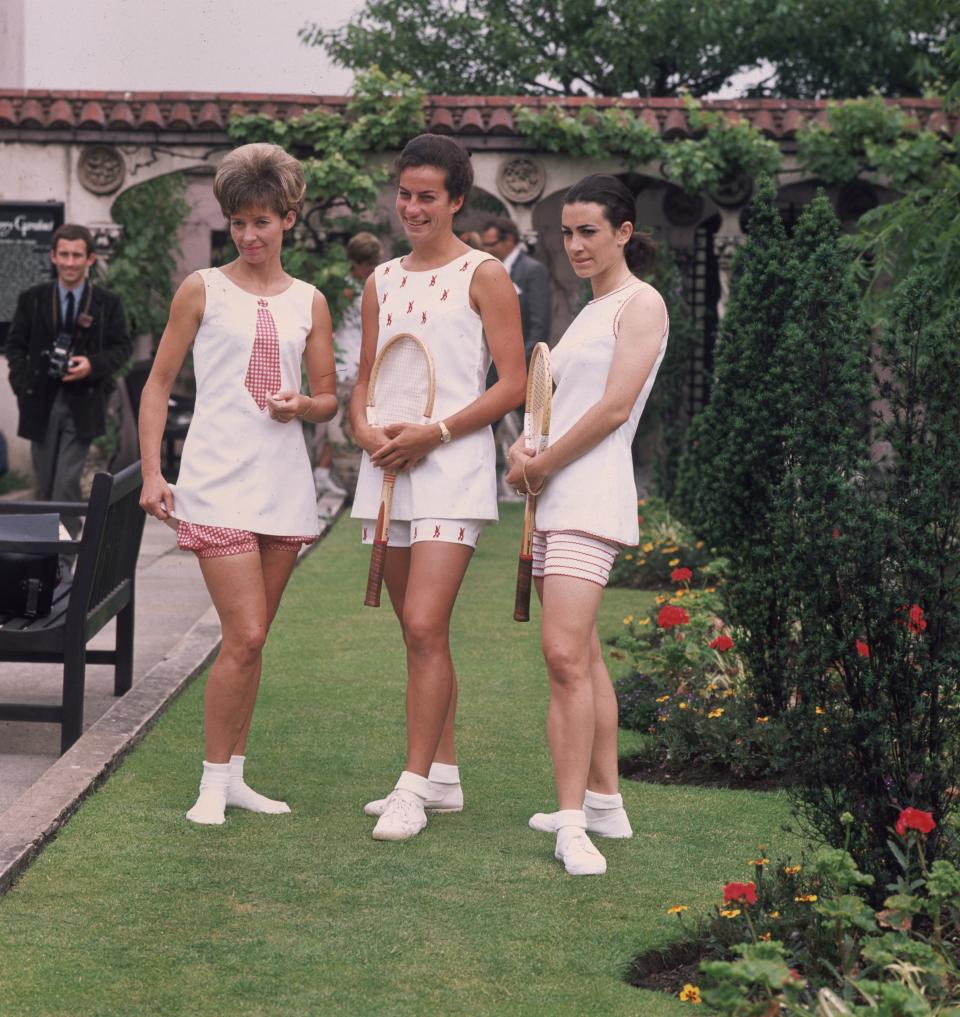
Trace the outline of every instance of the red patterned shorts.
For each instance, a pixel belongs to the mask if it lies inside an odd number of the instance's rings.
[[[268,550],[279,550],[299,552],[301,546],[315,542],[317,536],[282,536],[259,534],[245,530],[195,524],[179,520],[177,524],[177,544],[180,549],[194,551],[199,558],[215,558]]]

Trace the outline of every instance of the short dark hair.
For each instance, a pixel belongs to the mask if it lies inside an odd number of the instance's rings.
[[[634,223],[636,214],[635,200],[632,193],[620,179],[610,174],[592,174],[575,183],[567,192],[564,198],[564,205],[579,203],[595,203],[602,207],[605,219],[616,229],[626,222]],[[633,271],[641,271],[651,263],[657,245],[651,235],[645,232],[635,232],[623,251],[627,265]]]
[[[502,241],[508,237],[512,237],[515,243],[519,243],[520,239],[519,229],[514,221],[505,217],[488,220],[484,227],[483,232],[496,228],[498,241]]]
[[[398,177],[408,167],[430,166],[442,170],[445,176],[445,188],[451,200],[462,197],[466,203],[473,185],[473,171],[468,151],[446,136],[424,132],[407,143],[395,163],[395,171]]]
[[[94,239],[89,229],[79,224],[65,223],[56,229],[51,238],[51,249],[55,254],[60,239],[69,241],[82,240],[85,245],[88,258],[94,251]]]
[[[346,246],[346,253],[349,260],[355,264],[378,263],[382,256],[382,246],[380,241],[373,233],[362,231],[354,235],[348,242]]]

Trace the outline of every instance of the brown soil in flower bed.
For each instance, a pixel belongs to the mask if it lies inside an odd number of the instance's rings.
[[[788,778],[784,774],[759,777],[740,776],[720,766],[693,762],[675,763],[659,760],[652,760],[646,755],[622,757],[619,761],[619,771],[622,776],[638,782],[759,791],[778,791],[790,785]]]
[[[698,984],[700,976],[699,965],[703,959],[721,959],[719,954],[715,955],[707,954],[704,942],[693,940],[674,943],[669,946],[644,953],[635,957],[624,976],[626,982],[635,987],[662,992],[676,996],[687,983]]]

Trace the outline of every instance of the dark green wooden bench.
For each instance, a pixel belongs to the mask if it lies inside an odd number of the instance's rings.
[[[77,556],[73,576],[58,585],[50,615],[32,619],[0,614],[0,662],[63,663],[62,701],[60,706],[0,702],[0,720],[57,723],[61,725],[61,754],[82,735],[86,664],[114,665],[114,695],[121,696],[131,688],[133,673],[135,575],[145,517],[138,504],[142,482],[139,461],[116,474],[98,473],[94,479],[89,503],[0,502],[0,514],[58,513],[86,517],[80,541],[22,542],[0,541],[0,552],[49,553]],[[113,618],[117,618],[114,650],[87,650],[87,642]]]

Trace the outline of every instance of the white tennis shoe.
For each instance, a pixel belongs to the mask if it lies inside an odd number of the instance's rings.
[[[607,866],[605,858],[593,844],[584,830],[567,825],[558,832],[555,857],[563,863],[567,873],[576,876],[605,874]]]
[[[423,799],[418,795],[402,788],[395,788],[387,798],[384,810],[373,830],[373,840],[398,841],[409,839],[417,835],[427,824]]]
[[[426,812],[438,814],[459,812],[463,810],[464,801],[462,788],[460,784],[443,784],[430,781],[430,796],[425,800],[424,807]],[[366,815],[377,817],[383,816],[389,797],[368,802],[363,809]]]

